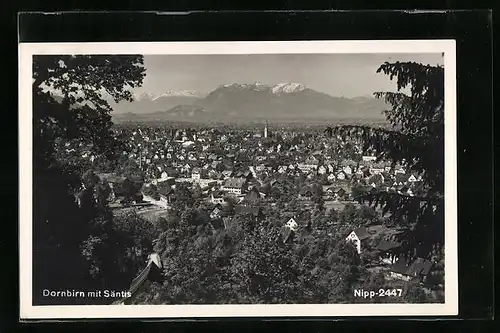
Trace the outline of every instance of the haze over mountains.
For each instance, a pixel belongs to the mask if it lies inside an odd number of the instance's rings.
[[[282,83],[272,86],[257,82],[250,84],[241,84],[237,83],[222,85],[205,96],[194,91],[168,91],[158,96],[143,94],[139,96],[134,96],[134,102],[123,102],[116,104],[112,103],[114,110],[113,117],[116,122],[126,121],[179,120],[198,121],[209,120],[258,120],[262,119],[277,120],[305,120],[366,119],[381,120],[385,118],[382,112],[388,107],[384,101],[370,97],[360,97],[352,98],[334,97],[324,93],[316,91],[298,83]]]

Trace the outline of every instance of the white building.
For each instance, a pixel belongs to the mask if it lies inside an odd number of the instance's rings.
[[[246,190],[247,186],[247,180],[244,178],[231,178],[227,179],[222,188],[222,190],[226,192],[231,193],[238,195],[240,195]]]
[[[298,224],[294,218],[293,217],[289,219],[285,225],[285,226],[289,228],[293,231],[297,231],[298,227]]]

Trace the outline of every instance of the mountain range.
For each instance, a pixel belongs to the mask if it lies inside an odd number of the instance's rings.
[[[135,96],[133,102],[112,103],[114,110],[113,117],[115,121],[150,120],[242,120],[260,119],[279,120],[296,120],[307,119],[311,120],[360,119],[365,118],[379,120],[386,119],[382,113],[387,107],[384,101],[369,96],[352,98],[336,97],[311,89],[299,83],[282,83],[274,85],[267,85],[257,82],[250,84],[241,84],[237,83],[222,85],[204,96],[194,91],[185,90],[181,91],[168,91],[158,96],[147,94]]]

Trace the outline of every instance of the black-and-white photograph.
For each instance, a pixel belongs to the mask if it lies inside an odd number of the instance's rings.
[[[23,88],[32,96],[20,111],[21,125],[30,131],[26,141],[31,166],[23,173],[30,208],[21,222],[21,244],[32,258],[20,263],[30,279],[25,292],[30,307],[107,305],[115,314],[134,305],[212,305],[334,305],[361,304],[357,316],[377,312],[385,304],[452,305],[451,314],[456,300],[456,212],[454,176],[454,152],[449,155],[444,146],[454,148],[455,132],[444,128],[456,117],[447,104],[455,83],[445,81],[446,57],[454,61],[454,50],[447,41],[436,41],[435,51],[400,46],[394,41],[375,49],[335,45],[328,51],[314,52],[315,43],[280,52],[280,42],[261,48],[258,42],[246,43],[250,53],[228,41],[203,54],[204,43],[195,44],[184,53],[173,43],[163,43],[164,52],[139,47],[108,49],[62,47],[59,54],[48,47],[46,52],[26,51],[29,64]],[[95,310],[97,317],[105,310]]]

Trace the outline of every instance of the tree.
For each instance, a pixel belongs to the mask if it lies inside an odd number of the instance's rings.
[[[368,191],[367,187],[359,183],[357,183],[353,185],[351,189],[351,195],[354,200],[363,201],[363,199],[364,195],[368,193]]]
[[[132,101],[132,94],[127,88],[141,86],[145,73],[142,56],[121,56],[69,55],[41,55],[33,57],[33,111],[35,135],[35,156],[42,157],[49,157],[53,152],[50,146],[54,139],[61,137],[69,139],[77,138],[91,142],[98,153],[112,154],[115,148],[111,128],[112,124],[110,113],[112,109],[108,100],[108,96],[116,103],[123,100]]]
[[[408,169],[422,174],[425,185],[425,193],[420,196],[409,196],[381,191],[363,196],[363,201],[382,207],[384,212],[390,212],[395,221],[410,221],[412,227],[405,235],[404,247],[411,249],[416,248],[419,255],[426,256],[437,242],[442,244],[444,239],[444,76],[444,67],[419,64],[414,62],[398,62],[382,64],[377,71],[389,75],[390,79],[396,79],[398,92],[376,92],[375,97],[383,99],[392,107],[384,112],[391,128],[387,129],[356,125],[339,126],[325,131],[343,137],[358,137],[363,143],[363,151],[373,151],[379,159],[391,160],[404,166]],[[409,94],[404,93],[403,89],[409,89]]]
[[[160,200],[160,198],[157,185],[151,184],[147,186],[145,186],[143,191],[145,195],[151,196],[152,198],[156,200]]]
[[[180,184],[176,184],[176,186],[172,196],[172,206],[176,209],[180,211],[184,210],[187,207],[193,207],[194,201],[192,192],[187,184],[183,183],[178,183]]]
[[[240,297],[240,302],[247,303],[288,303],[297,298],[297,294],[300,290],[298,283],[296,267],[291,259],[291,253],[287,247],[280,240],[279,232],[275,229],[266,230],[262,228],[257,228],[252,231],[248,231],[231,260],[232,281],[234,288],[238,293]]]
[[[328,219],[332,222],[337,222],[338,216],[339,215],[337,211],[336,211],[334,207],[331,207],[328,213]]]
[[[75,289],[87,287],[95,282],[92,278],[92,272],[101,268],[97,266],[89,272],[86,258],[84,253],[97,253],[93,251],[107,241],[105,234],[109,229],[111,218],[109,211],[104,207],[98,207],[95,197],[95,188],[82,190],[82,171],[75,167],[80,163],[71,164],[63,163],[57,159],[56,149],[58,141],[75,141],[97,154],[112,158],[118,144],[114,140],[110,115],[111,107],[107,100],[108,95],[116,102],[123,100],[131,100],[131,94],[126,88],[141,85],[145,73],[142,56],[104,56],[45,55],[33,57],[33,125],[34,148],[33,152],[34,210],[33,223],[34,245],[34,302],[41,302],[38,291],[42,288],[66,288]],[[83,181],[95,186],[96,178],[89,173]],[[84,207],[79,207],[77,196],[84,200]],[[60,264],[64,265],[64,270],[59,269]],[[100,194],[105,195],[105,187]],[[97,257],[95,263],[102,262]]]

